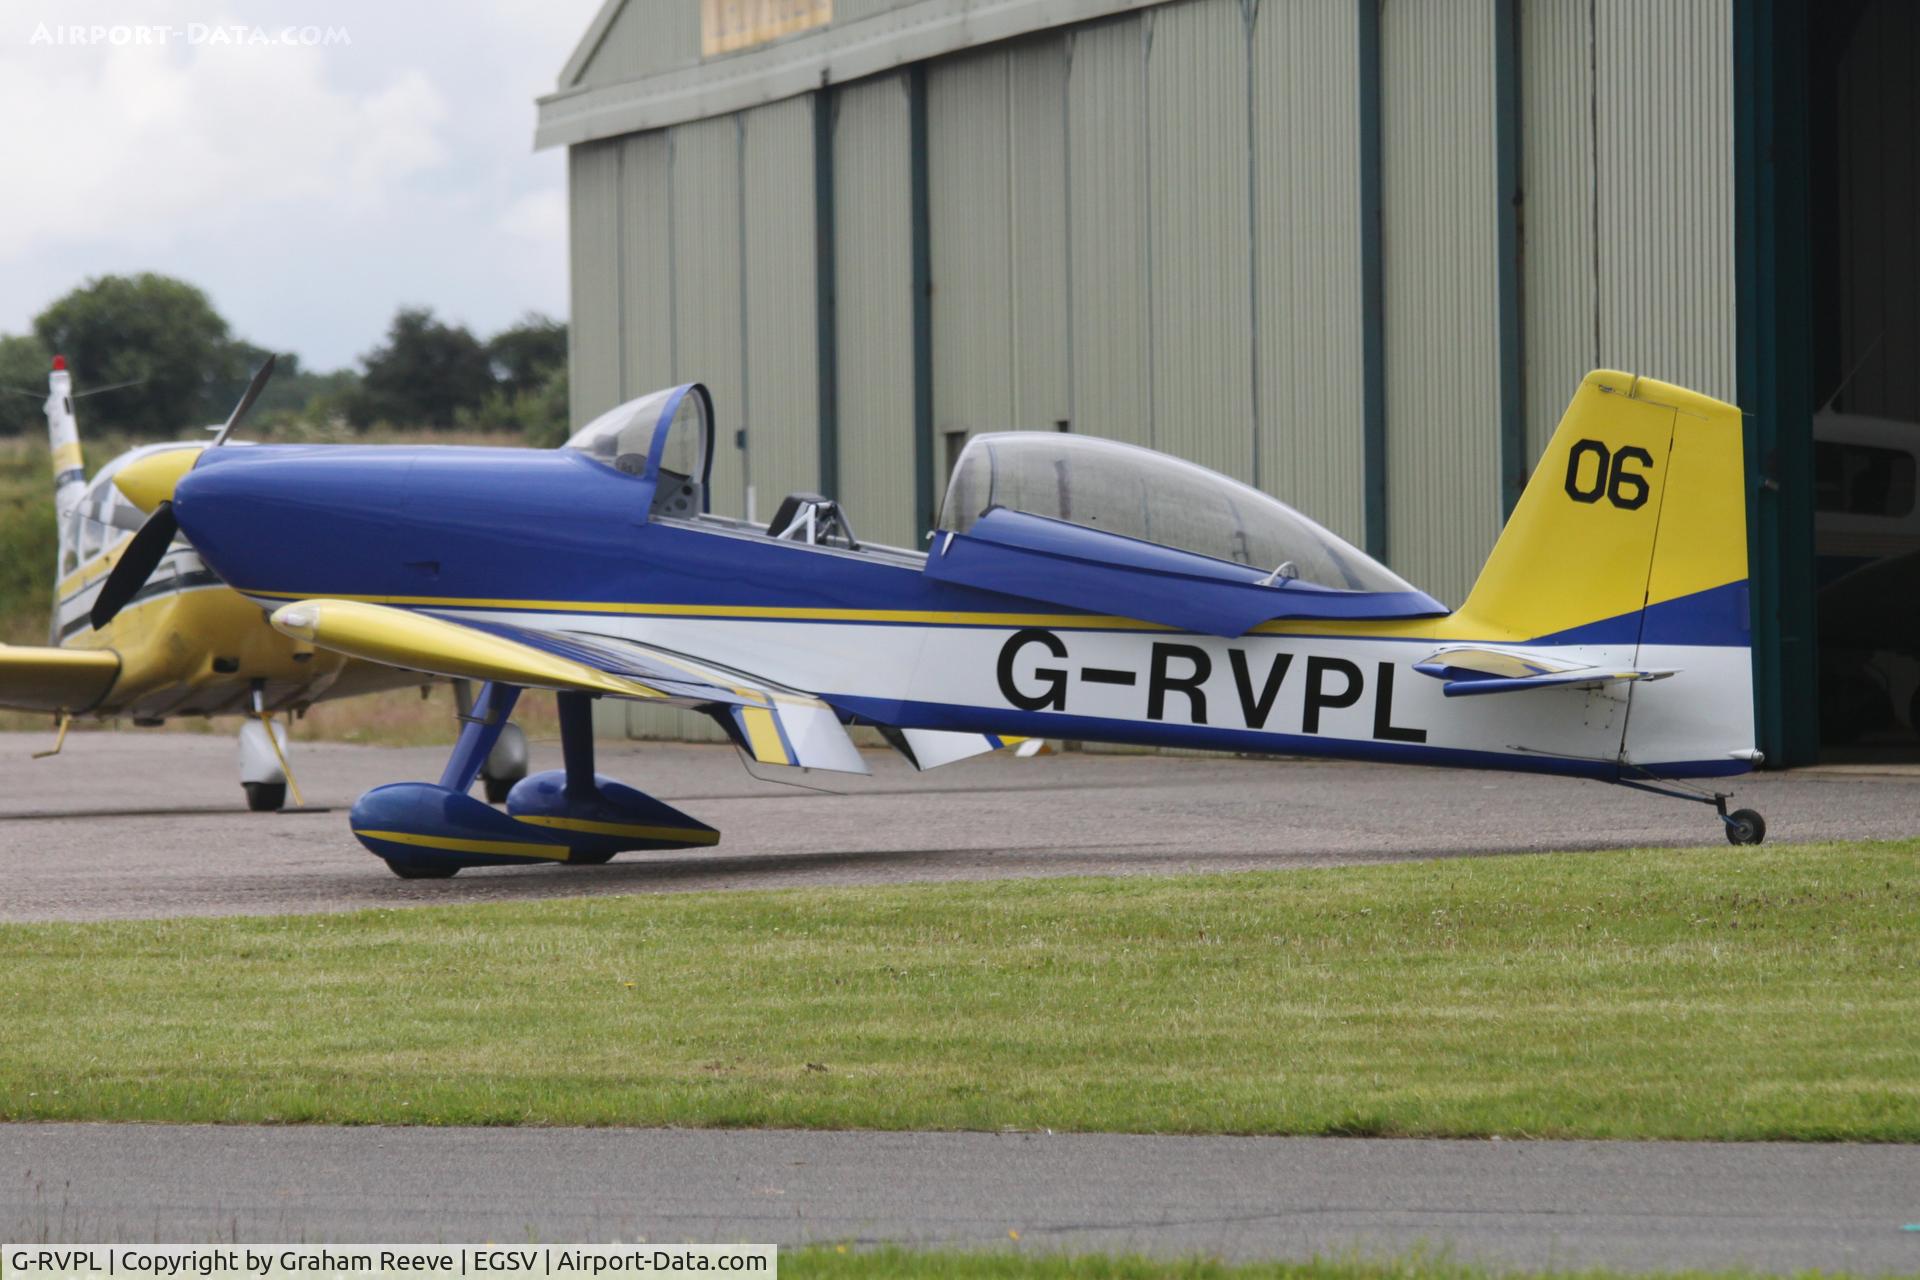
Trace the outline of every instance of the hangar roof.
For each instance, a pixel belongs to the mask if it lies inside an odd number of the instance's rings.
[[[574,144],[721,115],[964,49],[1162,3],[1158,0],[836,0],[781,0],[606,0],[561,72],[555,91],[539,98],[535,149]],[[735,25],[722,35],[716,27],[731,20]],[[755,22],[754,10],[765,10],[766,21]]]

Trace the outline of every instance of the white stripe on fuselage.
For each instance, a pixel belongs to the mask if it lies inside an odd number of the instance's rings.
[[[1633,686],[1617,683],[1593,690],[1556,688],[1448,699],[1441,682],[1411,669],[1437,647],[1437,641],[1253,635],[1231,639],[1179,633],[710,619],[505,611],[460,611],[462,615],[543,629],[615,636],[661,647],[820,695],[1065,714],[1130,725],[1195,726],[1276,735],[1276,750],[1301,751],[1302,739],[1612,760],[1619,757],[1625,733],[1632,762],[1646,764],[1723,760],[1752,746],[1749,652],[1743,648],[1684,647],[1636,652],[1633,646],[1529,646],[1575,662],[1603,668],[1672,667],[1681,673],[1669,680]]]

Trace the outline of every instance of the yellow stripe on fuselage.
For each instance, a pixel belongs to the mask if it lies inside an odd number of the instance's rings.
[[[563,846],[539,843],[445,837],[395,831],[355,829],[354,835],[392,843],[445,851],[504,856],[532,857],[557,861],[567,861],[571,851]]]
[[[716,845],[720,834],[714,830],[603,822],[545,815],[514,815],[517,821],[531,825],[592,834],[655,840],[675,840],[698,845]]]
[[[1086,614],[1045,614],[721,605],[697,605],[522,599],[338,594],[328,599],[397,606],[568,614],[756,621],[1004,628],[1044,628],[1062,630],[1180,632],[1181,628],[1129,618]],[[1505,640],[1519,636],[1489,635],[1485,626],[1468,624],[1457,615],[1388,620],[1346,619],[1279,619],[1255,625],[1248,635],[1334,635],[1391,638]],[[243,594],[266,599],[299,600],[315,598],[308,593],[250,590]]]

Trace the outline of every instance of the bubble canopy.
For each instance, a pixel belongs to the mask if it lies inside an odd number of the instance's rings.
[[[567,440],[565,446],[620,471],[640,478],[654,485],[651,515],[691,516],[707,510],[707,486],[712,462],[713,412],[710,395],[702,383],[690,383],[661,390],[621,404],[593,419]]]
[[[1204,467],[1148,449],[1093,437],[1039,431],[979,435],[968,443],[956,465],[941,508],[939,528],[959,534],[972,534],[990,512],[1015,512],[1256,570],[1274,586],[1301,584],[1339,592],[1419,595],[1414,587],[1362,551],[1277,499]]]

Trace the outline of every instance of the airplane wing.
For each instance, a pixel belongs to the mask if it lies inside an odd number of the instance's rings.
[[[865,774],[870,772],[834,710],[817,697],[740,672],[632,641],[583,633],[548,630],[353,601],[315,599],[282,606],[272,616],[272,624],[282,632],[335,651],[382,664],[446,676],[535,688],[668,703],[708,713],[759,763]]]
[[[0,645],[0,707],[31,712],[80,713],[93,709],[107,695],[118,676],[121,665],[119,657],[109,650]]]
[[[1677,674],[1677,669],[1616,669],[1573,663],[1563,659],[1500,646],[1445,646],[1413,666],[1422,674],[1444,681],[1442,692],[1448,697],[1469,696],[1547,688],[1597,688],[1610,683],[1659,680]]]

